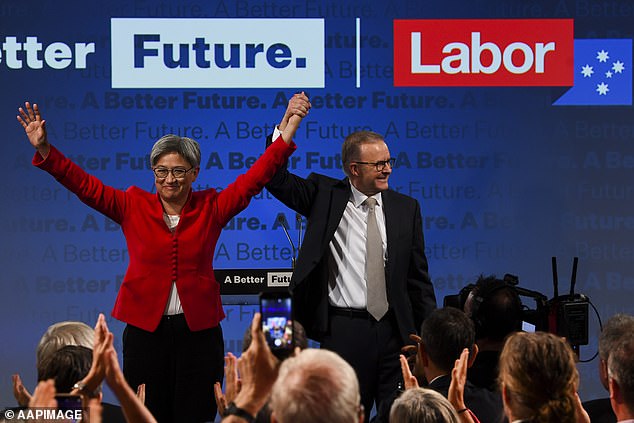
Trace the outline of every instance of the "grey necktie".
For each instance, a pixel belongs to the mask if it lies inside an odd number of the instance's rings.
[[[388,310],[388,304],[386,292],[385,275],[382,242],[381,237],[377,223],[375,212],[376,199],[369,197],[363,202],[368,206],[367,225],[366,252],[367,295],[367,311],[378,321],[383,317]]]

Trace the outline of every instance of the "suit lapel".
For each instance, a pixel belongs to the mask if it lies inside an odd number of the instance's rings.
[[[350,191],[349,182],[346,177],[334,186],[331,193],[331,207],[329,211],[330,215],[328,216],[325,237],[329,242],[332,238],[340,222],[350,196]]]
[[[391,279],[392,273],[392,269],[390,265],[392,259],[396,253],[396,248],[397,242],[396,237],[398,225],[398,213],[396,207],[395,202],[390,193],[390,190],[381,192],[386,229],[387,245],[386,281],[387,284]]]

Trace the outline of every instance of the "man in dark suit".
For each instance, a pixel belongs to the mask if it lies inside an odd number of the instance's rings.
[[[375,400],[380,420],[385,420],[401,378],[398,355],[401,347],[410,342],[408,336],[416,332],[424,319],[436,306],[435,294],[428,273],[419,203],[415,199],[389,189],[388,182],[394,161],[382,136],[369,130],[349,134],[342,147],[342,161],[346,178],[339,180],[315,173],[303,178],[281,169],[266,186],[270,193],[287,206],[306,217],[308,222],[303,244],[300,249],[290,285],[295,300],[295,316],[304,326],[309,337],[320,342],[322,347],[336,351],[353,366],[359,379],[362,399],[368,417]],[[284,130],[290,116],[288,112],[275,132]],[[378,258],[367,260],[365,255],[371,251]],[[367,198],[373,198],[376,205],[366,203]],[[379,270],[371,266],[378,264]]]
[[[599,354],[599,373],[600,381],[607,391],[609,391],[608,360],[610,354],[618,348],[625,336],[634,333],[634,316],[626,314],[617,314],[608,319],[599,336],[598,348]],[[583,403],[583,407],[588,413],[592,423],[616,423],[617,418],[612,408],[609,397],[587,401]]]
[[[451,373],[456,360],[460,358],[461,353],[465,348],[469,349],[468,367],[472,365],[478,353],[478,348],[475,342],[475,330],[473,321],[461,310],[451,307],[434,310],[423,323],[421,330],[421,339],[418,351],[417,361],[430,387],[447,398],[451,379]],[[503,408],[501,396],[482,387],[478,387],[467,381],[464,390],[464,403],[478,418],[482,422],[497,423],[503,421]]]
[[[634,422],[634,333],[630,332],[620,338],[618,344],[614,350],[610,352],[608,360],[608,380],[611,404],[618,423],[630,423]]]

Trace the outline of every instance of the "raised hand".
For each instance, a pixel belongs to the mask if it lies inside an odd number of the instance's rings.
[[[401,368],[403,378],[405,387],[405,390],[419,387],[418,382],[416,378],[412,373],[410,369],[408,361],[402,353],[399,357]]]
[[[457,411],[465,408],[464,397],[464,389],[466,382],[467,369],[468,365],[469,350],[466,347],[462,352],[459,359],[455,361],[455,364],[451,374],[451,382],[448,393],[448,401],[455,407]]]
[[[238,376],[237,359],[230,351],[225,357],[225,369],[224,367],[225,379],[226,393],[222,393],[222,387],[219,381],[214,383],[214,393],[219,415],[224,415],[227,406],[231,401],[232,403],[239,392],[240,392],[241,382]]]
[[[46,407],[57,408],[57,402],[55,398],[56,391],[54,382],[53,378],[45,381],[40,381],[36,387],[31,398],[29,402],[29,407],[32,408]]]
[[[252,342],[249,347],[238,360],[237,364],[240,377],[242,382],[240,391],[237,395],[234,402],[238,407],[243,408],[252,415],[256,415],[259,410],[266,402],[277,376],[280,362],[272,353],[266,341],[261,325],[261,314],[255,312],[251,327]]]
[[[311,103],[305,93],[301,92],[296,94],[289,100],[289,104],[283,118],[278,127],[279,130],[282,131],[282,136],[285,142],[290,143],[294,136],[296,131],[297,130],[302,119],[308,114],[311,107]]]
[[[24,407],[28,405],[31,398],[31,395],[24,385],[18,373],[13,375],[12,374],[13,389],[13,393],[15,398],[19,405]]]
[[[21,106],[18,110],[19,114],[17,119],[24,129],[29,141],[38,151],[43,158],[46,158],[50,150],[50,145],[48,142],[46,130],[46,121],[41,118],[38,105],[36,104],[31,105],[29,102],[25,102],[25,110]]]

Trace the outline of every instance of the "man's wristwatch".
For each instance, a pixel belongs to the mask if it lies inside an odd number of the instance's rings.
[[[235,402],[230,402],[227,406],[225,411],[224,416],[225,417],[232,415],[239,417],[243,419],[249,423],[255,423],[255,417],[245,410],[236,406]]]

